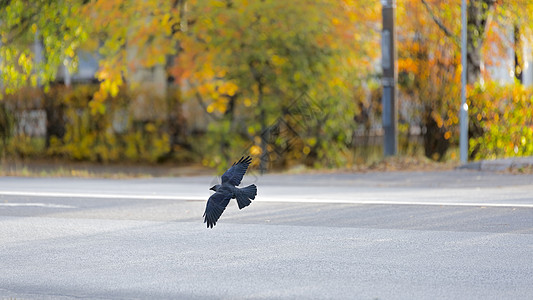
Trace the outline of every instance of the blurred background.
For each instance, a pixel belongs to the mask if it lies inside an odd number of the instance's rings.
[[[9,0],[0,2],[0,64],[2,95],[0,102],[0,153],[3,164],[18,162],[36,162],[180,166],[197,165],[222,170],[243,154],[259,158],[253,161],[261,171],[297,168],[330,168],[354,170],[383,161],[382,92],[382,1],[332,0],[251,0]],[[461,102],[461,0],[397,0],[395,10],[398,119],[398,156],[418,162],[454,165],[459,164],[459,109]],[[467,102],[469,106],[469,160],[533,155],[533,2],[527,1],[469,0],[467,4]]]

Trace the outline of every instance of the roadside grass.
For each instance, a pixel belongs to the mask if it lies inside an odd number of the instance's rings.
[[[113,178],[117,179],[134,178],[169,177],[216,175],[216,170],[197,164],[181,165],[168,163],[160,164],[104,164],[84,162],[76,162],[57,160],[27,159],[25,160],[4,160],[0,162],[0,176],[35,177],[67,177],[90,178]],[[435,162],[421,155],[401,155],[385,158],[380,154],[373,154],[363,159],[359,159],[349,166],[337,168],[314,168],[303,165],[294,165],[286,169],[273,170],[269,173],[305,174],[324,173],[382,172],[395,171],[427,171],[450,170],[458,166],[458,162],[451,161],[445,162]]]
[[[104,164],[85,162],[77,162],[57,160],[31,159],[19,160],[4,160],[0,162],[0,176],[35,177],[67,177],[90,178],[112,178],[116,179],[135,178],[168,177],[210,175],[214,174],[214,170],[197,164],[180,165],[166,164],[136,164],[132,163],[124,164]]]

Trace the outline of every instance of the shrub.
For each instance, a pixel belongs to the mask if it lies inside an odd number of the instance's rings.
[[[492,159],[502,157],[522,156],[533,155],[533,89],[517,84],[502,86],[494,82],[483,85],[475,85],[468,98],[470,125],[470,137],[469,141],[471,158],[476,159]]]
[[[94,85],[78,85],[72,88],[67,88],[63,86],[53,86],[43,97],[44,101],[40,104],[27,104],[37,97],[23,91],[9,99],[11,110],[20,111],[37,108],[41,105],[45,107],[48,125],[50,121],[49,112],[53,110],[54,118],[60,129],[50,133],[51,127],[46,125],[46,137],[30,136],[22,132],[13,131],[9,129],[12,125],[0,125],[5,143],[6,154],[24,157],[37,157],[50,156],[61,157],[73,160],[103,162],[126,161],[135,161],[156,162],[163,156],[169,153],[171,148],[169,134],[166,130],[167,126],[167,120],[163,118],[147,119],[141,120],[135,117],[132,108],[133,100],[138,94],[123,89],[115,98],[104,101],[102,112],[92,112],[90,103],[98,86]]]

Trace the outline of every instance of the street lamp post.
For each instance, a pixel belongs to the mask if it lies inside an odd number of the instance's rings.
[[[466,163],[468,159],[468,106],[466,102],[466,95],[467,73],[467,11],[466,0],[462,0],[461,11],[462,26],[461,35],[462,42],[461,49],[461,62],[462,66],[461,95],[460,118],[460,139],[459,143],[460,151],[460,160],[462,164]]]

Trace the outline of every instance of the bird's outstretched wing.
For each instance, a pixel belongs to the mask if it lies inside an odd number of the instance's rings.
[[[231,198],[231,194],[225,194],[221,192],[216,192],[215,194],[211,195],[207,202],[206,207],[204,214],[204,223],[207,223],[207,228],[211,228],[216,225],[216,223],[225,209],[229,202]]]
[[[222,176],[222,184],[227,183],[228,183],[234,186],[238,186],[241,182],[241,181],[249,166],[252,160],[250,156],[245,157],[247,158],[241,157],[241,158],[238,162],[234,163],[231,168],[228,169]]]

